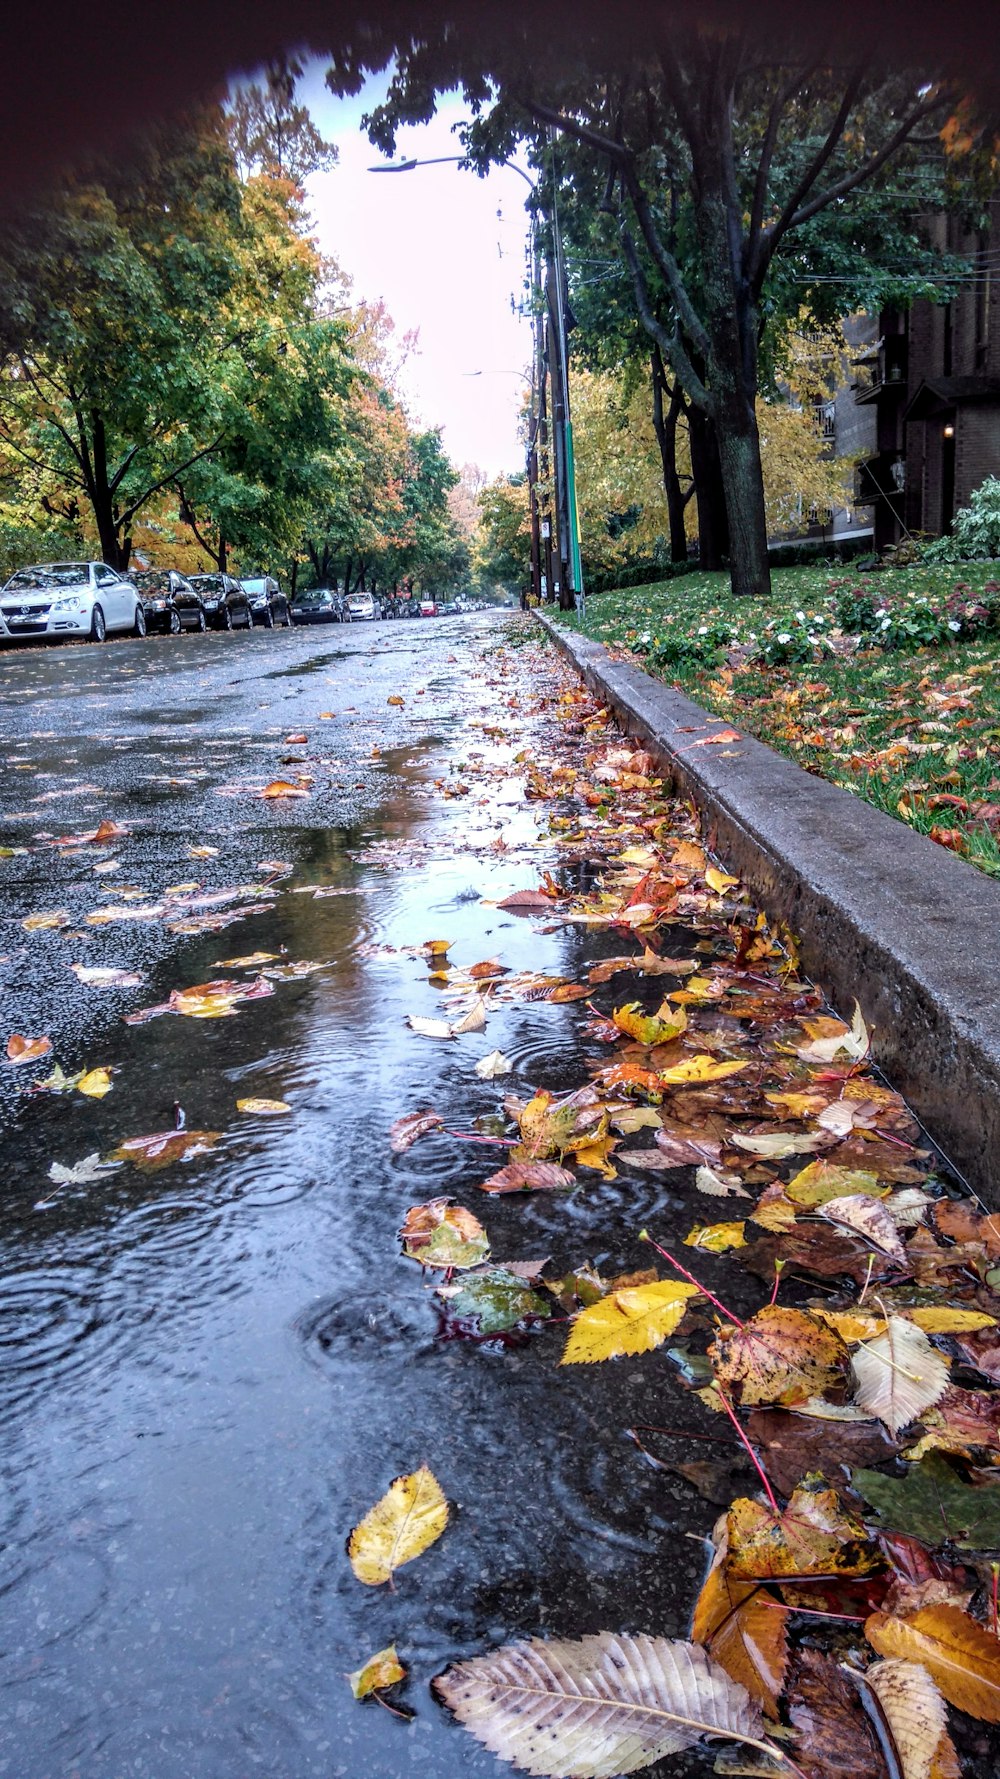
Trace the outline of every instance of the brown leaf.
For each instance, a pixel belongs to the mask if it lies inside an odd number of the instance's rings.
[[[423,1265],[444,1270],[454,1267],[464,1269],[477,1265],[488,1257],[489,1245],[484,1229],[472,1213],[444,1196],[409,1209],[400,1232],[406,1253]]]
[[[905,1264],[906,1250],[893,1219],[885,1205],[876,1199],[861,1194],[830,1199],[821,1208],[819,1214],[825,1219],[848,1230],[870,1246],[884,1253],[901,1265]]]
[[[990,1722],[1000,1722],[1000,1641],[966,1613],[952,1604],[925,1607],[909,1620],[875,1612],[865,1623],[865,1635],[879,1654],[919,1662],[930,1673],[949,1703],[975,1717]]]
[[[443,1124],[442,1116],[431,1109],[402,1116],[395,1121],[390,1130],[390,1147],[393,1153],[404,1153],[423,1135]]]
[[[957,1343],[965,1359],[993,1383],[1000,1383],[1000,1330],[983,1330],[962,1337]]]
[[[574,1184],[574,1176],[569,1170],[555,1163],[512,1161],[480,1184],[482,1190],[495,1195],[523,1191],[564,1189]]]
[[[972,1244],[981,1243],[986,1253],[993,1259],[1000,1258],[1000,1213],[983,1213],[967,1200],[955,1201],[941,1200],[933,1207],[932,1220],[938,1232],[959,1244]]]
[[[787,1614],[776,1609],[769,1593],[756,1583],[734,1579],[728,1570],[724,1540],[695,1605],[691,1634],[737,1683],[742,1684],[770,1716],[776,1716],[788,1661]]]
[[[717,1338],[709,1350],[717,1382],[724,1386],[736,1402],[745,1404],[802,1402],[814,1395],[821,1395],[842,1376],[848,1353],[840,1337],[807,1312],[773,1305],[760,1311],[743,1326]]]
[[[177,1162],[186,1161],[208,1152],[219,1140],[221,1133],[186,1129],[158,1132],[144,1136],[127,1139],[113,1151],[111,1159],[117,1161],[128,1161],[148,1171],[154,1171]]]
[[[503,911],[532,912],[541,909],[551,910],[553,903],[553,898],[541,891],[535,890],[516,891],[495,905]]]
[[[777,1516],[764,1503],[744,1497],[733,1502],[727,1518],[730,1571],[737,1578],[763,1580],[825,1575],[850,1577],[868,1574],[884,1565],[877,1545],[867,1537],[863,1523],[844,1509],[836,1490],[803,1485],[794,1491],[784,1512]]]
[[[844,1468],[872,1466],[890,1459],[898,1449],[879,1423],[821,1422],[780,1409],[757,1409],[749,1417],[746,1430],[752,1442],[762,1451],[764,1466],[771,1481],[787,1497],[808,1473],[820,1471],[832,1484],[841,1481],[840,1471]]]
[[[31,1038],[18,1034],[12,1034],[8,1039],[6,1050],[6,1058],[9,1063],[15,1065],[34,1061],[52,1051],[52,1043],[48,1036]]]
[[[790,1687],[789,1717],[800,1737],[795,1759],[806,1779],[887,1779],[887,1769],[872,1728],[859,1703],[857,1689],[834,1658],[807,1648],[798,1652],[795,1677]]]

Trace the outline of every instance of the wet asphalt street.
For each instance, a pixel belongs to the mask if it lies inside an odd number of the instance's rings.
[[[683,1635],[714,1508],[640,1459],[622,1429],[664,1419],[663,1379],[640,1362],[559,1372],[552,1339],[535,1333],[503,1350],[447,1338],[421,1270],[400,1254],[396,1230],[408,1206],[442,1193],[459,1195],[484,1215],[495,1254],[622,1269],[646,1263],[637,1234],[647,1220],[682,1230],[688,1214],[662,1174],[591,1180],[576,1193],[483,1200],[476,1189],[498,1152],[436,1132],[397,1157],[387,1143],[392,1120],[431,1104],[458,1130],[497,1113],[505,1090],[579,1085],[588,1065],[571,1007],[529,999],[491,1013],[488,1029],[447,1045],[407,1030],[406,1015],[441,1011],[426,962],[397,949],[447,938],[453,958],[576,975],[604,941],[500,912],[493,902],[558,867],[512,759],[543,751],[557,692],[513,651],[498,656],[503,620],[480,618],[128,642],[0,654],[0,712],[6,764],[0,842],[3,1033],[52,1040],[39,1061],[0,1066],[4,1153],[0,1230],[0,1774],[6,1779],[450,1779],[509,1772],[451,1723],[427,1689],[447,1662],[532,1631],[581,1634],[610,1624]],[[345,1537],[394,1477],[426,1462],[453,1505],[448,1532],[388,1590],[360,1586],[346,1561]],[[394,1639],[411,1676],[402,1692],[412,1723],[352,1699],[344,1675]],[[170,1130],[176,1102],[205,1143],[152,1171],[126,1161],[107,1174],[78,1167],[132,1138]],[[220,977],[260,983],[229,1018],[127,1020],[179,990]],[[60,1069],[115,1071],[104,1098],[30,1090]],[[505,1083],[477,1079],[474,1061],[499,1046],[515,1065]],[[239,1098],[281,1099],[287,1116],[241,1113]],[[126,986],[81,979],[72,966],[138,975]],[[279,778],[307,794],[267,801],[260,791]],[[669,1770],[708,1773],[713,1756],[692,1753]]]

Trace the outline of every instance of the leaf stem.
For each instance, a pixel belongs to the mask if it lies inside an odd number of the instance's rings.
[[[727,1320],[742,1331],[746,1325],[730,1310],[699,1280],[672,1255],[649,1235],[648,1231],[642,1230],[639,1235],[639,1240],[649,1243],[678,1272],[713,1304]]]
[[[781,1511],[766,1473],[734,1410],[721,1386],[716,1382],[715,1388],[718,1396],[741,1441],[747,1452],[756,1471],[760,1478],[775,1516],[780,1519]]]

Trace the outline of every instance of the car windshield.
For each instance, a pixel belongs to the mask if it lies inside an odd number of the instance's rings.
[[[70,587],[89,582],[89,563],[53,564],[27,567],[15,572],[7,582],[4,591],[24,591]]]
[[[254,593],[261,593],[265,591],[266,585],[266,581],[262,578],[243,578],[242,585],[246,591]]]
[[[329,602],[333,596],[328,590],[310,590],[297,594],[295,602],[299,604]]]
[[[192,577],[191,584],[199,589],[210,592],[224,592],[224,581],[221,574],[203,574]]]
[[[160,593],[167,594],[171,591],[170,570],[147,569],[136,573],[134,577],[138,589],[144,593]]]

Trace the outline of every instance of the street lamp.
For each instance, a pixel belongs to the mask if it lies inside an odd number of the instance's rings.
[[[552,224],[554,288],[559,378],[562,410],[562,428],[567,540],[569,552],[570,577],[581,608],[586,604],[583,581],[568,370],[568,334],[564,301],[565,277],[562,241],[557,208],[553,203]],[[444,164],[472,165],[467,154],[425,158],[409,158],[398,162],[377,164],[368,168],[371,173],[406,173],[420,167]],[[537,220],[532,215],[532,272],[533,294],[538,295]],[[528,186],[537,201],[537,186],[526,171],[515,161],[505,158],[497,163],[516,172]],[[541,350],[536,350],[536,366]]]

